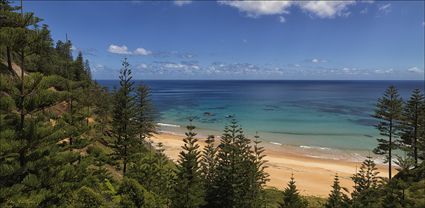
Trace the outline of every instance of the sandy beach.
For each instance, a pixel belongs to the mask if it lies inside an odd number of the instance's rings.
[[[286,185],[292,173],[293,173],[298,187],[303,195],[311,195],[325,197],[329,194],[334,177],[336,173],[340,176],[341,185],[351,190],[353,185],[350,178],[356,170],[356,167],[359,167],[361,163],[343,160],[326,159],[309,157],[300,152],[295,151],[291,148],[283,146],[278,148],[274,147],[269,144],[264,143],[266,158],[268,167],[266,170],[270,175],[270,180],[267,186],[283,189]],[[165,152],[168,157],[174,161],[178,158],[178,155],[181,150],[183,136],[165,133],[161,133],[154,136],[152,140],[155,144],[159,142],[163,143],[165,148]],[[388,176],[387,166],[383,165],[377,165],[381,176]],[[200,138],[199,143],[202,148],[205,145],[204,138]]]

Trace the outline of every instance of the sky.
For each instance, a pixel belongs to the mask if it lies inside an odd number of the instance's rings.
[[[38,16],[44,19],[42,23],[48,24],[54,40],[65,40],[66,33],[73,44],[74,56],[79,50],[90,62],[94,79],[117,79],[122,60],[127,57],[132,67],[134,79],[249,79],[360,80],[424,79],[424,1],[362,1],[177,1],[24,1],[24,10],[34,12]]]

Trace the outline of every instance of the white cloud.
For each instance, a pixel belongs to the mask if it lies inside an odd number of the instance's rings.
[[[220,4],[229,6],[237,8],[240,11],[246,13],[250,17],[257,17],[263,15],[271,15],[288,14],[290,6],[295,6],[299,7],[304,11],[312,14],[320,18],[332,18],[336,16],[347,16],[351,13],[348,11],[348,6],[356,4],[356,1],[346,0],[348,1],[219,1]]]
[[[111,44],[108,49],[108,52],[116,54],[129,55],[138,55],[145,56],[153,54],[151,53],[153,52],[146,49],[142,48],[136,48],[133,52],[129,51],[128,47],[125,45],[120,46],[118,45]]]
[[[314,63],[326,63],[327,61],[327,60],[315,58],[311,59],[311,62]]]
[[[132,53],[135,55],[144,55],[142,56],[151,55],[152,53],[152,52],[143,48],[138,48]]]
[[[281,23],[285,23],[286,21],[286,20],[283,16],[279,16],[279,22]]]
[[[390,12],[391,10],[391,5],[392,4],[389,3],[385,4],[378,6],[378,9],[381,13],[386,14]]]
[[[354,1],[308,1],[304,2],[299,2],[300,6],[303,10],[311,13],[321,18],[332,18],[336,16],[347,16],[350,14],[347,10],[348,6],[357,3]]]
[[[193,3],[192,2],[191,0],[175,0],[174,3],[175,5],[179,6],[183,6],[189,4]]]
[[[111,44],[108,49],[108,52],[116,54],[126,54],[128,55],[132,53],[129,50],[128,52],[128,47],[124,45],[120,46],[112,44]]]
[[[367,14],[368,12],[368,8],[364,8],[364,9],[360,11],[360,14]]]
[[[257,17],[263,15],[272,15],[290,13],[286,10],[294,3],[291,1],[219,1],[220,4],[226,5],[237,8],[239,11],[247,13],[249,17]]]
[[[424,69],[421,69],[417,67],[412,67],[406,70],[409,72],[414,73],[424,73]]]

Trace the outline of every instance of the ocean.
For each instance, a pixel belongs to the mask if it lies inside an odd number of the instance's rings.
[[[307,152],[314,150],[322,155],[333,157],[338,154],[349,152],[349,157],[359,154],[368,154],[377,144],[376,139],[380,137],[374,126],[376,120],[372,117],[377,99],[382,96],[386,88],[390,85],[395,85],[404,99],[408,99],[412,90],[416,88],[423,89],[423,81],[295,81],[281,80],[277,81],[229,80],[151,80],[143,81],[137,80],[136,85],[142,83],[148,85],[152,91],[151,98],[159,114],[158,121],[161,131],[176,134],[183,134],[190,118],[194,119],[192,123],[197,127],[197,131],[200,136],[215,135],[220,135],[230,117],[236,118],[242,126],[246,135],[251,138],[257,133],[265,143],[277,146],[289,146],[298,148]],[[119,83],[117,80],[102,80],[98,83],[109,88],[117,87]]]

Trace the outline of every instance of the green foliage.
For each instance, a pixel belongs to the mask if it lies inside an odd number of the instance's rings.
[[[77,191],[76,196],[75,204],[73,205],[74,207],[89,208],[97,208],[102,206],[104,202],[102,196],[97,193],[90,188],[85,186],[83,186]]]
[[[206,140],[206,145],[204,148],[202,152],[200,163],[201,167],[201,171],[205,189],[206,193],[206,196],[210,196],[214,194],[208,192],[213,190],[212,188],[214,180],[216,176],[217,157],[216,156],[217,152],[217,148],[214,144],[215,140],[214,141],[214,136],[210,135]]]
[[[400,120],[402,116],[402,110],[403,102],[397,90],[394,86],[390,86],[385,92],[383,97],[378,99],[378,103],[376,104],[376,108],[374,117],[380,121],[376,127],[380,132],[381,135],[386,137],[389,139],[378,139],[378,146],[374,150],[374,154],[384,155],[386,156],[386,160],[389,164],[388,168],[389,172],[389,178],[393,177],[392,176],[391,166],[392,160],[392,152],[396,147],[394,143],[394,138],[400,135]]]
[[[152,150],[153,146],[149,146],[149,151],[145,154],[141,155],[141,159],[136,162],[129,170],[128,176],[137,180],[141,184],[149,191],[153,192],[159,196],[163,199],[164,203],[170,199],[172,190],[174,173],[173,174],[173,169],[170,165],[170,161],[168,159],[163,153],[164,150],[160,142],[157,147],[157,151]]]
[[[325,206],[327,208],[348,208],[349,206],[349,200],[348,196],[342,191],[348,192],[348,190],[347,189],[340,186],[339,178],[337,174],[336,173],[334,180],[334,182],[332,186],[332,190],[331,193],[330,193]]]
[[[122,196],[120,204],[124,207],[135,207],[139,208],[143,206],[145,202],[144,195],[144,189],[138,182],[133,179],[124,178],[119,190],[118,193]]]
[[[214,137],[208,137],[206,147],[200,152],[193,126],[189,126],[177,166],[165,157],[163,143],[157,144],[156,149],[146,140],[156,132],[155,120],[157,116],[150,99],[150,90],[146,85],[134,89],[129,63],[125,59],[120,74],[120,88],[113,93],[93,82],[89,63],[80,51],[74,61],[71,50],[72,44],[70,40],[53,42],[47,25],[39,25],[40,19],[32,13],[19,13],[20,6],[12,6],[8,0],[0,0],[0,60],[8,65],[0,67],[8,72],[0,74],[0,207],[141,207],[145,208],[180,207],[320,207],[407,207],[420,208],[425,207],[425,124],[425,100],[420,90],[415,90],[404,106],[395,86],[390,86],[377,104],[374,117],[379,120],[377,128],[385,138],[380,138],[375,153],[385,155],[391,168],[392,151],[397,147],[405,153],[405,157],[396,156],[399,173],[393,179],[383,180],[379,177],[375,163],[370,157],[365,160],[359,170],[352,178],[355,184],[350,205],[337,176],[328,199],[300,196],[293,177],[284,191],[263,188],[269,177],[265,170],[264,151],[256,135],[254,142],[244,136],[242,129],[234,119],[226,126],[218,147],[214,145]],[[123,165],[123,175],[118,173],[119,168],[113,168],[118,163]]]
[[[288,183],[287,187],[284,189],[283,194],[283,199],[281,203],[280,204],[280,208],[304,208],[308,207],[308,202],[301,196],[300,195],[298,190],[297,189],[295,181],[293,175],[292,175],[290,180]]]
[[[113,145],[114,151],[114,158],[123,162],[123,175],[126,175],[127,165],[130,161],[132,154],[140,149],[141,142],[137,140],[136,136],[137,132],[136,113],[136,108],[135,97],[132,95],[134,82],[132,81],[131,70],[130,66],[126,59],[124,59],[120,73],[120,87],[115,94],[114,100],[114,104],[112,122],[112,127],[113,135],[115,140]]]
[[[253,149],[251,145],[251,141],[244,136],[242,130],[234,118],[228,126],[226,125],[216,157],[217,161],[211,187],[207,192],[206,199],[210,207],[257,207],[263,201],[262,192],[263,187],[266,181],[267,176],[264,172],[262,149],[255,144]]]
[[[151,137],[154,133],[158,132],[156,130],[155,120],[156,112],[150,99],[150,90],[148,86],[142,85],[138,87],[137,92],[137,113],[136,118],[138,127],[139,137],[142,143],[145,139]]]
[[[399,141],[401,149],[408,153],[406,154],[413,158],[413,165],[417,166],[421,155],[423,155],[425,151],[421,144],[423,140],[424,134],[425,116],[424,118],[425,110],[425,100],[424,96],[419,89],[415,89],[412,93],[411,97],[407,102],[403,110],[402,133],[400,141]]]
[[[352,195],[352,202],[354,207],[380,207],[380,201],[378,197],[376,197],[379,192],[379,187],[382,183],[382,179],[378,176],[379,172],[377,170],[375,162],[373,161],[371,157],[368,157],[362,164],[358,172],[351,177],[354,183],[354,190],[351,195]]]
[[[172,200],[172,207],[179,208],[196,208],[201,206],[205,204],[204,197],[204,189],[201,174],[199,161],[200,157],[199,145],[197,144],[198,140],[194,138],[197,134],[192,131],[196,128],[191,125],[187,126],[186,138],[183,139],[184,143],[182,147],[183,151],[179,155],[179,159],[177,165],[175,186],[173,195]]]

